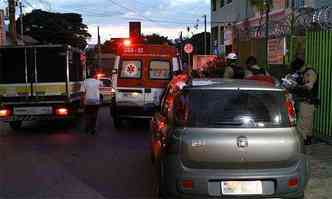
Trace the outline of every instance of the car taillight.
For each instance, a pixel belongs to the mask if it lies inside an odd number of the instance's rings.
[[[56,108],[55,113],[57,116],[67,116],[69,114],[69,110],[66,108]]]
[[[193,187],[193,181],[191,180],[183,180],[181,183],[182,188],[185,189],[192,189]]]
[[[291,178],[288,182],[288,187],[291,188],[297,188],[299,183],[299,178],[297,177],[293,177],[295,178]]]
[[[11,115],[11,110],[9,109],[0,109],[0,117],[7,117]]]
[[[288,118],[290,126],[295,126],[296,124],[296,113],[293,102],[287,94],[286,106],[288,114]]]
[[[164,121],[160,121],[158,122],[157,131],[160,132],[166,127],[166,123]]]

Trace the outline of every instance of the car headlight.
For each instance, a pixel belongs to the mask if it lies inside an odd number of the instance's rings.
[[[139,93],[138,92],[134,92],[130,94],[134,97],[140,96],[139,95]]]

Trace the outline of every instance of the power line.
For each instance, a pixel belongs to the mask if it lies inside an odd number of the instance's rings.
[[[132,12],[137,13],[135,14],[139,15],[144,18],[152,22],[154,22],[153,20],[148,17],[145,16],[141,14],[135,10],[126,6],[123,5],[113,0],[107,0],[111,2],[117,6]]]
[[[191,21],[177,19],[171,20],[166,20],[154,18],[151,18],[139,13],[137,10],[133,9],[113,0],[107,0],[113,3],[115,5],[128,11],[133,12],[141,17],[142,17],[141,21],[146,21],[154,23],[173,24],[183,25],[187,25],[189,24],[194,25],[199,23]],[[87,10],[85,10],[84,13],[80,13],[83,15],[87,16],[100,18],[120,15],[126,13],[121,12],[117,14],[115,14],[109,15],[109,12],[91,12],[91,9]],[[25,4],[30,7],[34,9],[38,9],[30,3],[28,1],[24,0]],[[59,9],[67,12],[79,11],[76,9],[70,10],[64,9]],[[41,2],[45,2],[45,0],[38,0]],[[140,2],[140,1],[135,0],[135,1]],[[200,23],[198,24],[202,24],[204,23]]]

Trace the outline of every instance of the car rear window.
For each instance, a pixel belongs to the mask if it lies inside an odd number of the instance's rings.
[[[123,61],[122,62],[121,69],[121,73],[120,77],[122,78],[131,79],[140,79],[142,74],[141,66],[142,68],[142,62],[138,60],[125,60]]]
[[[150,64],[149,75],[150,79],[161,80],[166,80],[170,79],[171,75],[171,66],[169,61],[151,61]]]
[[[187,90],[177,97],[174,108],[176,124],[180,126],[197,127],[237,128],[273,128],[288,127],[288,117],[287,110],[285,106],[285,94],[281,91],[266,91],[244,90]]]

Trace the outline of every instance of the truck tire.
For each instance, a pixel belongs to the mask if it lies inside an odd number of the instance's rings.
[[[11,121],[10,123],[9,121],[9,125],[13,130],[17,130],[21,129],[22,125],[22,121]]]

